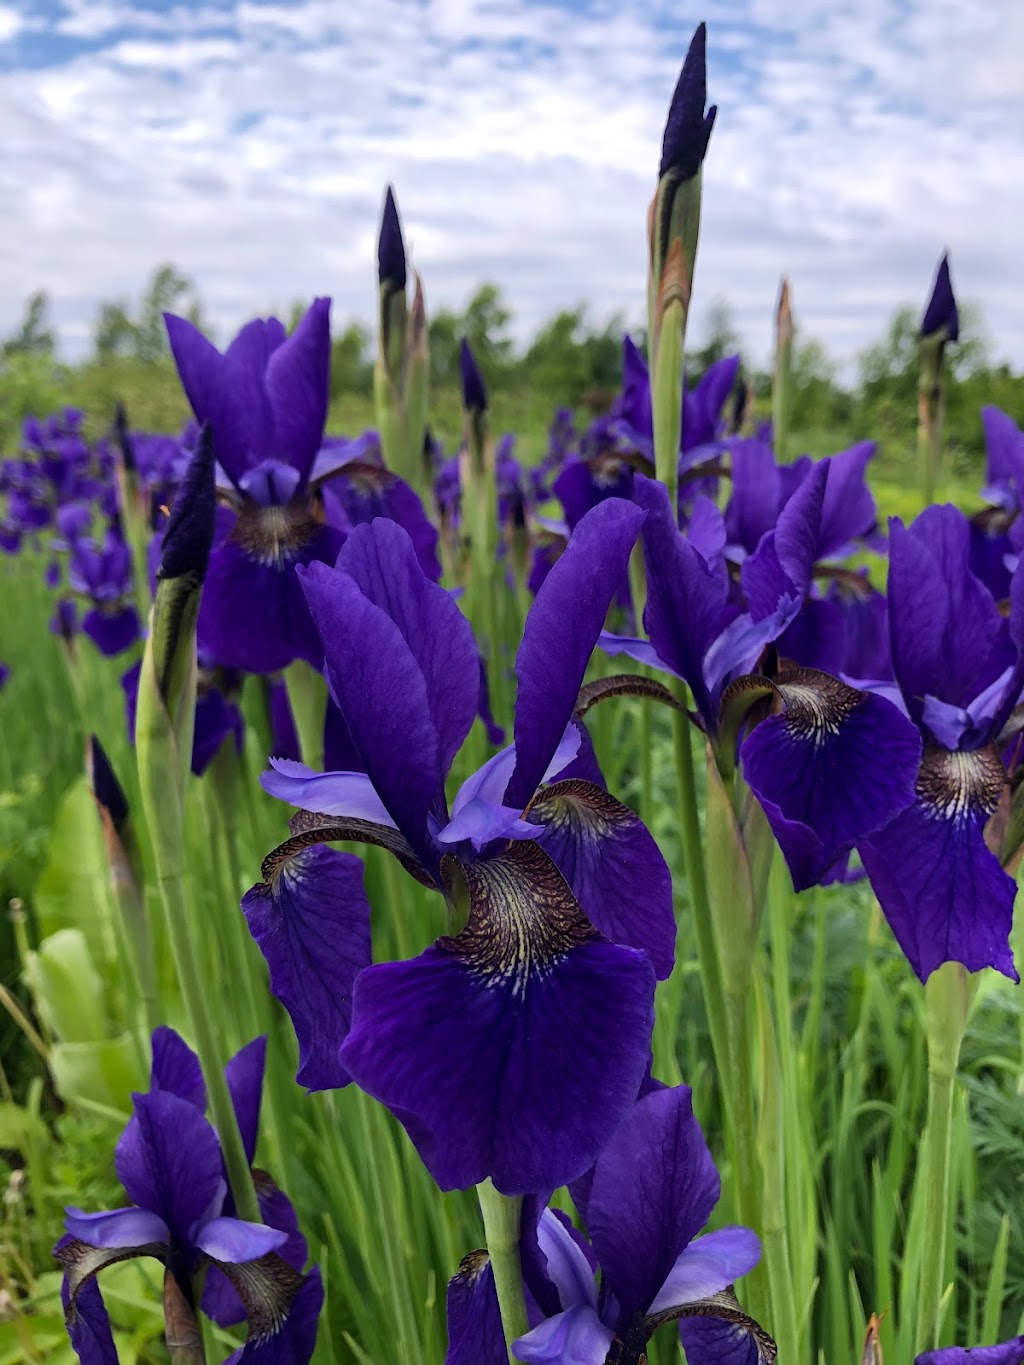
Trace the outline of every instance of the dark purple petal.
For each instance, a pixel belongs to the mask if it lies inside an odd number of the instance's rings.
[[[119,1358],[113,1338],[109,1319],[98,1284],[93,1279],[81,1285],[72,1305],[66,1276],[61,1291],[69,1338],[81,1365],[119,1365]]]
[[[255,529],[251,549],[240,543],[238,527],[227,541],[213,551],[202,595],[198,628],[199,646],[208,650],[222,665],[256,673],[275,672],[302,658],[319,670],[323,661],[323,646],[312,620],[296,572],[296,566],[335,559],[343,538],[334,528],[304,522],[280,559],[260,554],[260,532]]]
[[[94,608],[87,612],[82,621],[82,629],[105,656],[112,657],[131,647],[141,637],[141,628],[138,614],[133,606],[125,606],[113,612]]]
[[[830,461],[824,460],[816,464],[781,511],[775,529],[763,537],[754,555],[744,561],[741,571],[742,586],[753,620],[758,621],[772,615],[786,595],[802,601],[810,589],[812,567],[816,558],[827,482],[830,474]]]
[[[216,687],[210,687],[199,696],[196,704],[191,769],[196,776],[201,776],[220,751],[226,739],[234,740],[236,752],[240,753],[244,739],[244,721],[237,705],[231,701]]]
[[[276,443],[275,456],[288,461],[300,476],[299,489],[303,489],[320,446],[328,410],[331,355],[330,322],[330,298],[317,298],[307,311],[290,337],[272,353],[265,368],[265,387],[272,408]]]
[[[443,782],[475,719],[479,696],[479,657],[472,630],[450,593],[424,576],[408,534],[395,523],[380,518],[367,527],[355,528],[338,557],[337,568],[352,577],[367,600],[386,613],[399,629],[423,677],[431,716],[438,740],[439,782]],[[325,634],[328,655],[331,642]]]
[[[886,699],[858,691],[824,674],[801,670],[781,676],[778,688],[785,710],[762,721],[745,740],[740,752],[745,779],[761,803],[784,854],[797,890],[813,885],[856,842],[882,827],[912,804],[922,742],[915,726]]]
[[[262,1223],[285,1234],[285,1240],[276,1252],[293,1270],[301,1271],[307,1261],[307,1244],[298,1227],[297,1215],[290,1201],[265,1172],[257,1170],[253,1172]],[[221,1327],[229,1327],[244,1321],[246,1316],[245,1308],[237,1292],[224,1272],[216,1266],[210,1265],[207,1269],[203,1286],[202,1311]]]
[[[359,972],[371,962],[370,913],[363,885],[363,864],[356,856],[315,845],[284,859],[270,874],[269,879],[246,892],[242,905],[249,928],[268,964],[272,991],[289,1013],[299,1045],[298,1082],[311,1090],[340,1087],[348,1083],[349,1075],[338,1059],[338,1049],[349,1030],[352,1014],[353,983]]]
[[[205,577],[216,526],[216,494],[212,429],[205,424],[200,432],[198,443],[190,457],[181,483],[175,496],[162,537],[157,578],[164,580],[179,578],[189,573],[200,583]]]
[[[153,1031],[150,1091],[168,1091],[191,1103],[201,1114],[205,1114],[207,1103],[206,1087],[198,1057],[179,1034],[169,1027],[159,1026]]]
[[[314,1267],[292,1300],[286,1316],[280,1326],[268,1334],[251,1337],[241,1349],[235,1352],[225,1361],[224,1365],[308,1365],[315,1348],[320,1313],[325,1299],[320,1271]]]
[[[271,755],[276,758],[297,761],[301,759],[301,749],[288,696],[287,687],[283,680],[274,680],[269,687],[269,709],[271,732]],[[332,752],[331,758],[327,759],[327,726],[329,722],[325,720],[325,769],[330,770],[348,769],[350,764],[334,761],[336,754]],[[327,713],[338,709],[329,700]]]
[[[643,622],[658,657],[689,684],[699,711],[707,717],[711,712],[711,698],[704,680],[704,658],[728,619],[729,582],[724,564],[709,566],[698,550],[678,531],[665,487],[652,480],[636,479],[636,500],[648,513],[643,530],[644,558],[647,571],[648,595]]]
[[[915,1365],[1022,1365],[1024,1361],[1024,1336],[1018,1336],[998,1345],[972,1348],[950,1347],[924,1353],[916,1357]]]
[[[544,829],[544,849],[560,870],[592,923],[610,941],[646,951],[660,980],[666,979],[673,969],[676,928],[673,906],[671,873],[652,836],[636,814],[605,791],[588,782],[569,779],[545,788],[532,806],[529,820]]]
[[[267,1039],[261,1035],[244,1046],[225,1066],[225,1076],[248,1161],[251,1167],[254,1160],[258,1135],[259,1117],[265,1068]]]
[[[545,1321],[513,1343],[513,1352],[516,1359],[536,1365],[604,1365],[615,1335],[613,1331],[602,1323],[595,1309],[587,1305],[578,1305]]]
[[[957,342],[959,334],[959,321],[957,307],[952,287],[949,268],[948,253],[944,253],[938,267],[932,290],[921,324],[920,334],[924,338],[930,337],[941,331],[945,331],[945,340]]]
[[[724,357],[708,366],[697,385],[684,393],[682,438],[681,445],[684,453],[711,444],[720,433],[722,410],[734,385],[740,366],[740,355]]]
[[[405,251],[397,208],[392,187],[388,184],[378,239],[378,282],[398,292],[405,290],[407,280]]]
[[[116,1146],[115,1159],[117,1173],[127,1193],[135,1204],[158,1215],[168,1227],[174,1241],[187,1245],[192,1226],[210,1211],[219,1190],[223,1190],[221,1149],[212,1126],[191,1102],[165,1090],[134,1097],[135,1112]]]
[[[399,1113],[441,1189],[468,1187],[490,1177],[502,1193],[517,1194],[554,1189],[587,1169],[634,1099],[646,1065],[652,1022],[654,974],[646,955],[607,943],[587,920],[555,866],[536,843],[517,843],[499,857],[462,867],[471,906],[467,926],[456,938],[444,938],[413,961],[370,966],[357,978],[352,1029],[342,1049],[342,1060],[363,1089]]]
[[[218,462],[236,486],[250,463],[250,430],[249,415],[229,379],[226,360],[192,323],[170,314],[163,314],[171,349],[182,385],[198,422],[209,424],[213,435],[214,453]]]
[[[992,405],[984,405],[980,411],[986,446],[986,479],[988,484],[1011,488],[1015,495],[1012,506],[1019,506],[1024,488],[1024,433],[1009,415]]]
[[[302,573],[301,581],[313,618],[327,648],[326,671],[331,688],[342,711],[372,786],[402,833],[419,856],[428,864],[434,856],[427,830],[427,817],[443,782],[438,742],[426,680],[402,631],[385,610],[369,601],[350,574],[316,565]]]
[[[277,455],[274,424],[274,412],[266,387],[266,374],[272,355],[288,340],[285,328],[276,317],[255,319],[242,328],[226,349],[222,383],[226,402],[229,395],[241,417],[247,452],[245,467],[250,468]]]
[[[700,23],[695,31],[673,94],[665,127],[659,171],[659,179],[673,170],[683,182],[695,176],[705,157],[716,111],[714,106],[705,115],[706,93],[706,24]]]
[[[857,847],[875,893],[900,945],[918,976],[924,981],[944,961],[957,960],[974,972],[990,965],[1016,982],[1018,977],[1008,943],[1016,886],[984,842],[984,828],[999,802],[1006,778],[998,753],[992,745],[987,749],[958,753],[927,747],[917,780],[917,802],[890,824]]]
[[[486,1251],[475,1251],[463,1258],[457,1273],[448,1283],[446,1301],[448,1346],[444,1365],[508,1365],[508,1358],[491,1264]]]
[[[525,806],[532,796],[572,715],[588,662],[597,642],[614,595],[627,570],[630,553],[645,515],[637,506],[613,498],[593,509],[577,526],[566,549],[545,580],[528,615],[516,662],[518,685],[514,731],[518,762],[505,795],[506,804]]]
[[[762,537],[774,527],[782,500],[781,477],[771,446],[765,441],[751,438],[732,441],[729,446],[732,470],[732,492],[724,514],[729,545],[746,553],[741,558],[754,553]]]
[[[460,342],[460,370],[464,408],[468,411],[484,411],[487,407],[487,392],[482,376],[467,339],[463,337]]]
[[[438,531],[429,520],[419,497],[411,487],[391,471],[379,467],[362,464],[327,485],[326,493],[336,499],[349,528],[371,522],[378,516],[395,522],[407,532],[413,544],[420,567],[430,580],[436,582],[441,579],[441,567],[437,552],[439,539]]]
[[[645,357],[629,336],[623,338],[623,374],[622,393],[619,403],[619,414],[630,427],[649,439],[653,439],[653,425],[649,373]]]
[[[70,1236],[95,1248],[130,1248],[169,1242],[169,1232],[165,1221],[155,1213],[136,1207],[93,1213],[87,1213],[70,1206],[65,1212],[65,1229]]]
[[[874,441],[865,441],[828,458],[829,470],[821,512],[815,555],[815,559],[824,559],[848,549],[852,543],[869,535],[876,525],[877,517],[875,502],[866,481],[867,466],[878,450]]]
[[[686,1354],[687,1365],[767,1365],[767,1358],[762,1351],[755,1335],[743,1325],[707,1316],[685,1318],[679,1325],[680,1338]]]
[[[988,591],[968,568],[970,545],[967,519],[955,507],[931,506],[907,529],[896,518],[890,521],[889,616],[893,666],[911,716],[919,721],[925,695],[956,705],[965,705],[1013,661],[998,608]]]
[[[721,1192],[719,1177],[699,1124],[693,1115],[691,1090],[683,1085],[652,1092],[636,1103],[597,1159],[587,1207],[588,1230],[608,1287],[618,1300],[620,1328],[651,1305],[684,1249],[706,1224]]]
[[[709,1298],[723,1291],[756,1266],[760,1260],[761,1246],[757,1234],[744,1227],[734,1226],[720,1229],[697,1238],[682,1251],[648,1310],[649,1314],[656,1315],[676,1307]]]

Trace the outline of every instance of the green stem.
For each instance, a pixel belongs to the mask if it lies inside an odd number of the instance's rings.
[[[323,768],[324,725],[326,710],[326,689],[322,678],[303,660],[295,660],[284,672],[286,687],[300,745],[303,761],[312,768],[320,772]]]
[[[754,1079],[748,995],[725,992],[723,998],[727,1044],[728,1069],[720,1069],[720,1081],[730,1143],[734,1198],[740,1223],[760,1232],[763,1224],[760,1195],[760,1166],[757,1152]],[[767,1300],[762,1268],[758,1267],[744,1282],[751,1314],[760,1321],[768,1321]]]
[[[205,984],[194,958],[188,930],[188,915],[184,880],[179,868],[166,866],[157,841],[158,881],[178,978],[207,1086],[215,1126],[220,1140],[229,1182],[238,1215],[243,1220],[260,1223],[262,1219],[250,1169],[217,1047],[207,1003]]]
[[[918,1291],[917,1354],[938,1348],[941,1323],[941,1302],[945,1275],[947,1236],[951,1213],[951,1136],[955,1077],[967,1011],[967,976],[958,963],[947,962],[931,975],[925,986],[927,1014],[929,1069],[927,1121],[924,1148],[924,1223],[920,1277]]]
[[[674,744],[681,839],[698,953],[698,961],[713,1052],[723,1091],[725,1078],[730,1075],[728,1035],[720,965],[709,898],[699,818],[695,775],[689,719],[683,712],[673,712]]]
[[[522,1198],[502,1196],[488,1179],[476,1187],[484,1228],[488,1254],[494,1277],[505,1339],[508,1349],[510,1365],[516,1365],[512,1352],[512,1342],[529,1330],[523,1282],[519,1239]]]

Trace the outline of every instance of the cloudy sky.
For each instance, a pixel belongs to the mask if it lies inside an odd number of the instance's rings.
[[[1024,366],[1024,3],[1013,0],[705,0],[699,8],[673,0],[201,0],[124,3],[120,0],[0,0],[0,335],[13,330],[30,289],[48,288],[66,355],[85,352],[100,299],[137,296],[154,265],[169,260],[195,278],[220,341],[250,316],[323,292],[334,296],[336,321],[374,314],[374,236],[384,184],[392,180],[430,307],[460,307],[480,280],[497,280],[513,308],[520,337],[560,307],[587,302],[594,318],[641,317],[645,266],[644,226],[669,98],[695,22],[708,20],[709,97],[720,109],[705,169],[704,221],[694,303],[696,340],[712,300],[728,299],[752,358],[766,356],[779,274],[791,274],[801,335],[818,337],[848,366],[902,302],[923,302],[937,258],[948,244],[958,293],[982,307],[995,355]]]

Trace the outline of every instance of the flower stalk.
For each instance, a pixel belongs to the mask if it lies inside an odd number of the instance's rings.
[[[476,1187],[483,1221],[488,1254],[493,1273],[510,1365],[516,1365],[511,1344],[529,1330],[522,1274],[520,1239],[521,1198],[504,1196],[495,1189],[491,1181],[487,1180]]]

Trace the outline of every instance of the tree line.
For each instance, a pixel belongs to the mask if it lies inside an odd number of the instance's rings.
[[[602,325],[594,324],[585,305],[559,311],[540,326],[524,347],[513,344],[511,308],[496,283],[480,284],[462,310],[440,309],[428,320],[432,385],[437,393],[449,393],[458,387],[458,341],[468,338],[487,381],[496,391],[529,394],[532,407],[542,403],[603,411],[620,385],[622,335],[629,329],[640,345],[644,334],[618,314]],[[870,434],[893,449],[912,448],[916,414],[918,315],[906,306],[893,315],[883,335],[859,354],[855,382],[842,382],[836,362],[816,338],[800,339],[793,352],[792,431],[820,436],[826,449],[832,432]],[[161,314],[165,311],[181,312],[205,330],[201,301],[193,282],[170,264],[156,269],[139,299],[101,302],[94,322],[90,365],[103,370],[123,364],[166,367],[169,355]],[[950,350],[951,376],[948,395],[947,436],[956,459],[973,468],[984,452],[978,412],[983,403],[995,403],[1024,424],[1024,377],[1007,365],[992,363],[980,314],[969,306],[961,308],[961,342]],[[27,300],[21,322],[0,343],[0,390],[15,387],[25,374],[57,362],[57,342],[46,291],[37,291]],[[370,397],[375,339],[361,321],[351,320],[336,329],[332,362],[332,396]],[[713,302],[705,321],[702,344],[687,354],[688,371],[695,377],[719,358],[742,350],[728,303]],[[745,370],[759,411],[767,412],[771,388],[771,373],[755,367]],[[286,320],[293,325],[305,305],[295,304]]]

